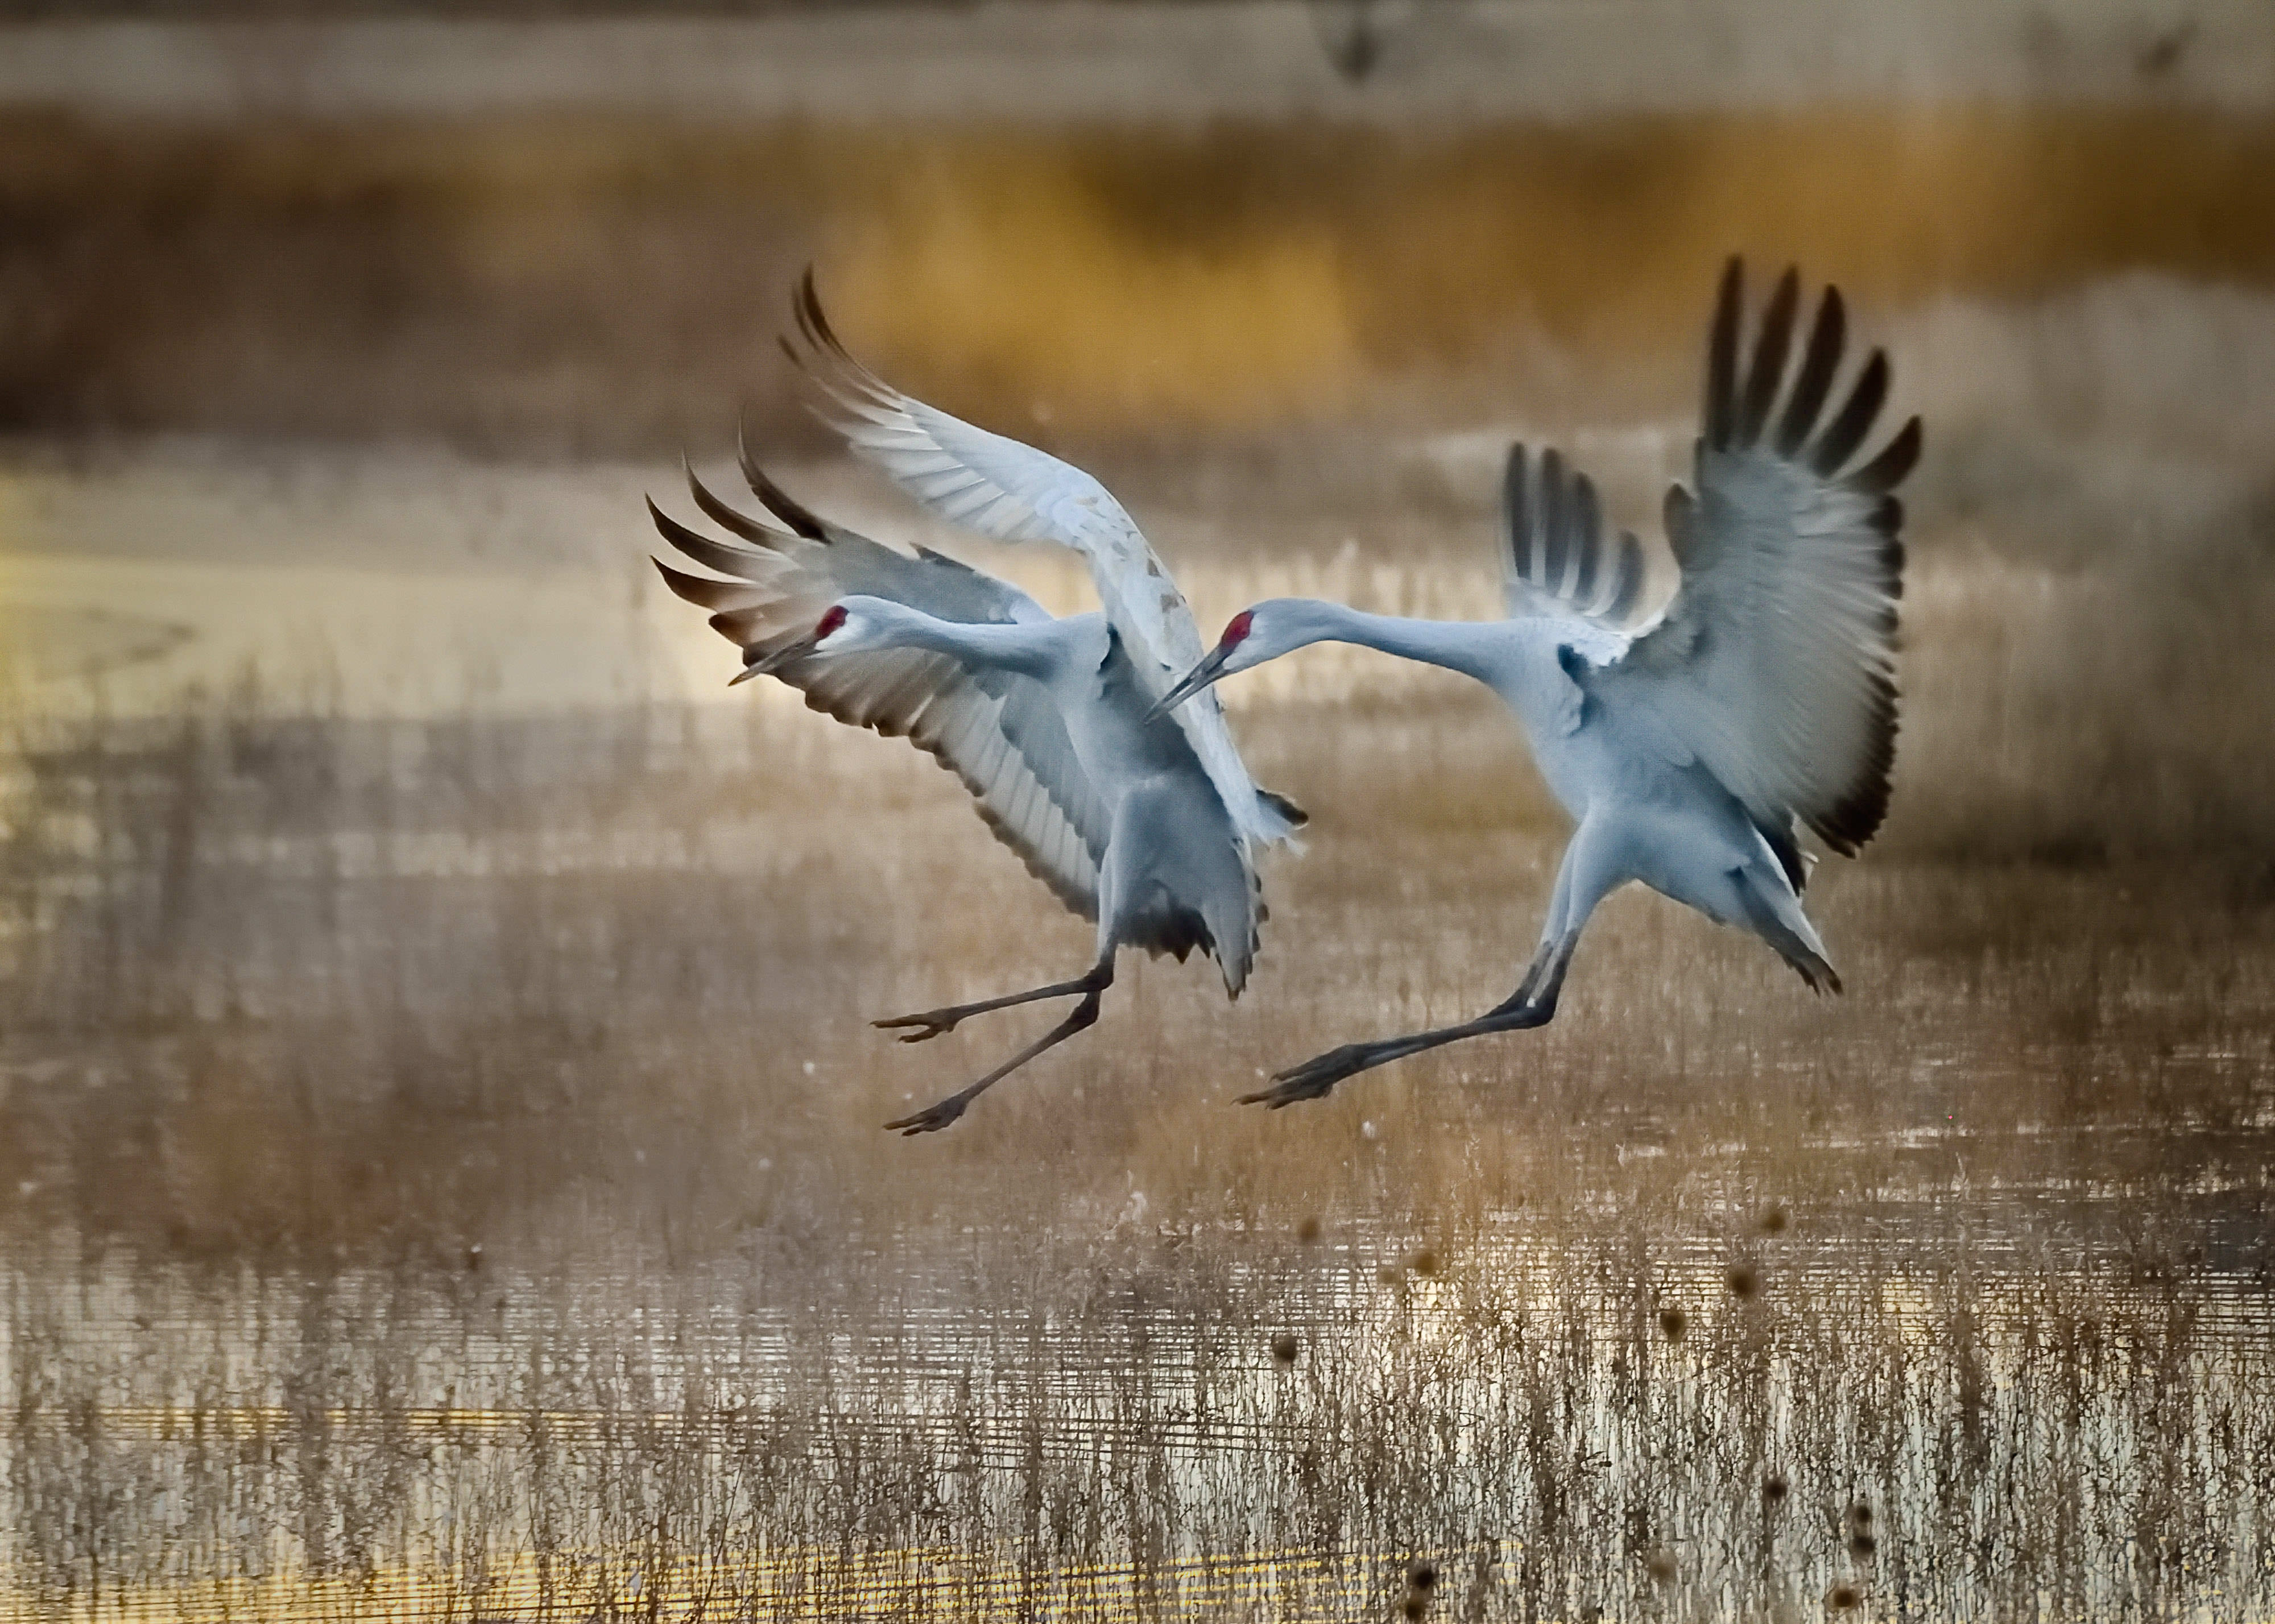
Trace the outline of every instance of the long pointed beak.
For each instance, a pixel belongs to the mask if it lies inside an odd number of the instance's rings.
[[[1223,673],[1223,668],[1232,651],[1221,646],[1199,662],[1147,712],[1145,720],[1148,723],[1173,710],[1187,699],[1213,684]]]
[[[737,685],[756,676],[773,674],[784,666],[812,653],[819,639],[810,635],[795,640],[751,662],[729,682],[729,686]]]

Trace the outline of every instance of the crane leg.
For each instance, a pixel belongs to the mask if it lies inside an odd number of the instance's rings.
[[[1432,1031],[1383,1039],[1343,1046],[1275,1076],[1274,1087],[1240,1097],[1240,1103],[1262,1103],[1276,1110],[1299,1101],[1324,1097],[1336,1084],[1359,1073],[1445,1045],[1493,1033],[1531,1029],[1545,1025],[1553,1017],[1566,968],[1579,933],[1576,931],[1560,940],[1544,944],[1519,990],[1502,1004],[1472,1021]]]
[[[898,1042],[918,1043],[953,1031],[959,1023],[969,1016],[1055,997],[1097,993],[1111,982],[1111,967],[1093,970],[1080,978],[990,1000],[871,1022],[871,1025],[882,1030],[918,1029],[899,1033]]]
[[[1583,822],[1564,855],[1550,903],[1547,924],[1537,951],[1515,992],[1498,1007],[1469,1022],[1418,1033],[1343,1046],[1274,1076],[1273,1087],[1240,1097],[1240,1103],[1262,1103],[1275,1110],[1299,1101],[1324,1097],[1340,1082],[1364,1071],[1446,1045],[1493,1033],[1533,1029],[1547,1024],[1555,1013],[1567,970],[1586,920],[1600,900],[1629,875],[1621,859],[1620,832],[1608,822]]]
[[[906,1137],[943,1129],[959,1119],[972,1099],[1022,1066],[1094,1023],[1098,1017],[1102,993],[1114,978],[1111,953],[1080,982],[1066,984],[1067,990],[1083,990],[1082,1000],[1058,1025],[1000,1066],[964,1088],[920,1112],[884,1124]],[[1047,995],[1047,992],[1024,995],[1028,999]],[[1024,1001],[1018,997],[1006,1001]]]

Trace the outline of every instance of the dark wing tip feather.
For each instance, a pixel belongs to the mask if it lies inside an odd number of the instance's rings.
[[[1885,402],[1890,373],[1884,351],[1874,349],[1859,374],[1846,404],[1810,453],[1810,465],[1820,477],[1834,480],[1869,434]]]
[[[1805,893],[1808,879],[1808,869],[1790,820],[1764,818],[1756,820],[1756,827],[1772,850],[1796,897]]]
[[[793,298],[793,308],[801,333],[812,342],[821,344],[820,335],[828,331],[828,324],[820,302],[815,268],[810,261],[802,270]]]
[[[765,590],[743,582],[720,581],[692,575],[652,557],[651,561],[673,594],[684,601],[713,611],[734,611],[749,609],[771,601]]]
[[[1850,486],[1869,494],[1890,493],[1909,474],[1918,460],[1923,443],[1923,427],[1919,416],[1912,416],[1872,460],[1848,479]],[[1897,523],[1901,523],[1901,505],[1896,510]]]
[[[1758,442],[1784,376],[1798,304],[1799,281],[1797,268],[1788,267],[1777,284],[1763,319],[1734,431],[1735,444],[1751,447]]]
[[[801,332],[817,348],[826,351],[858,373],[862,370],[832,328],[820,301],[813,267],[810,263],[802,274],[796,299],[796,312]]]
[[[1829,285],[1825,291],[1804,351],[1803,362],[1773,443],[1778,455],[1788,460],[1795,457],[1814,430],[1836,374],[1845,344],[1845,306],[1838,288]]]
[[[1258,789],[1257,792],[1258,797],[1268,804],[1292,827],[1300,828],[1309,824],[1311,815],[1289,798],[1273,791]]]
[[[699,564],[748,582],[765,578],[755,571],[765,568],[765,555],[707,538],[666,514],[650,496],[644,499],[655,530],[678,552]]]
[[[1679,563],[1687,563],[1692,553],[1696,540],[1694,525],[1696,502],[1689,491],[1679,483],[1669,487],[1663,503],[1663,523],[1670,547]]]
[[[1743,286],[1742,260],[1735,254],[1727,262],[1720,283],[1711,334],[1703,419],[1705,442],[1711,449],[1722,449],[1729,446],[1735,412],[1737,365]]]
[[[651,556],[651,560],[668,588],[681,600],[705,608],[715,607],[712,600],[722,584],[688,574]]]
[[[1869,734],[1856,771],[1847,791],[1826,811],[1807,817],[1809,827],[1837,854],[1851,857],[1875,836],[1886,820],[1892,791],[1892,776],[1899,724],[1899,694],[1892,676],[1878,671],[1871,678],[1871,695]]]
[[[712,628],[744,652],[747,658],[770,651],[763,636],[769,616],[765,608],[755,607],[722,610],[711,616],[708,623]],[[775,674],[790,681],[789,672],[779,671]]]
[[[1622,532],[1620,540],[1620,551],[1614,593],[1602,611],[1603,617],[1616,624],[1624,623],[1631,616],[1640,598],[1644,581],[1644,560],[1641,544],[1632,533]]]
[[[1576,473],[1573,483],[1570,548],[1577,553],[1577,570],[1573,572],[1575,601],[1584,606],[1591,601],[1597,590],[1601,540],[1601,510],[1594,483],[1584,474]]]
[[[738,424],[737,439],[737,463],[747,485],[770,511],[778,517],[803,539],[828,544],[828,528],[820,517],[792,497],[767,475],[751,452],[746,434]]]
[[[1560,587],[1566,571],[1569,495],[1564,460],[1556,448],[1545,449],[1540,457],[1538,511],[1535,520],[1541,540],[1542,578],[1534,584],[1553,593]]]
[[[784,534],[739,511],[711,491],[700,480],[683,453],[683,469],[692,498],[701,511],[732,534],[760,546],[770,547],[789,538]]]
[[[1511,444],[1505,465],[1501,510],[1502,532],[1510,565],[1521,578],[1529,575],[1530,547],[1529,451],[1522,442]]]

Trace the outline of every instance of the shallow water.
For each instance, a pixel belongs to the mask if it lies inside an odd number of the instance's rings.
[[[2160,1198],[2172,1250],[2145,1256],[2124,1195],[2076,1176],[1979,1186],[1906,1179],[1904,1144],[1827,1152],[1897,1164],[1869,1205],[1749,1211],[1671,1233],[1515,1209],[1485,1213],[1454,1244],[1342,1223],[1306,1242],[1278,1225],[1148,1226],[1141,1200],[1077,1242],[969,1231],[841,1235],[800,1259],[764,1242],[702,1265],[575,1249],[536,1273],[483,1258],[293,1272],[161,1263],[59,1238],[9,1257],[11,1569],[35,1585],[10,1616],[407,1616],[467,1607],[489,1619],[687,1608],[690,1615],[1118,1616],[1203,1605],[1285,1620],[1379,1617],[1411,1560],[1438,1561],[1460,1617],[1777,1612],[1852,1579],[1889,1615],[2014,1617],[2016,1605],[2094,1616],[2255,1618],[2271,1604],[2262,1492],[2275,1452],[2264,1193],[2249,1175]],[[2266,1129],[2208,1138],[2151,1133],[2162,1160],[2264,1167]],[[2090,1167],[2121,1129],[2047,1148]],[[1843,1547],[1859,1504],[1872,1516],[1870,1560]]]
[[[170,445],[10,465],[0,589],[49,618],[11,692],[0,809],[1,1617],[1385,1617],[1416,1560],[1439,1564],[1432,1617],[1816,1617],[1846,1585],[1872,1617],[2260,1619],[2274,1610],[2275,1375],[2266,1172],[2275,1122],[2275,893],[2264,859],[2265,672],[2243,642],[2264,572],[2227,526],[2250,499],[2249,458],[2108,450],[2105,435],[2045,471],[2006,442],[1926,501],[1906,606],[1908,716],[1895,817],[1863,862],[1823,865],[1810,897],[1852,992],[1812,1001],[1756,945],[1635,894],[1603,910],[1553,1028],[1432,1055],[1276,1116],[1232,1106],[1256,1076],[1349,1035],[1427,1024],[1502,997],[1527,955],[1563,830],[1500,717],[1440,676],[1319,651],[1242,687],[1234,721],[1259,776],[1315,812],[1311,853],[1269,868],[1274,914],[1256,986],[1228,1008],[1201,966],[1131,963],[1098,1030],[932,1142],[890,1139],[876,1125],[994,1060],[1024,1017],[902,1050],[865,1019],[1055,978],[1088,949],[921,759],[725,681],[733,652],[644,582],[639,501],[670,468],[472,466],[440,456]],[[1209,623],[1254,596],[1299,592],[1447,616],[1490,608],[1487,511],[1497,434],[1395,444],[1363,490],[1432,471],[1435,507],[1381,501],[1349,525],[1265,488],[1231,514],[1183,490],[1128,489]],[[2138,551],[2187,545],[2220,589],[2209,605],[2112,543],[2083,563],[2036,531],[2048,487],[2081,512],[2110,493],[2191,494]],[[893,538],[939,540],[838,465],[790,465],[800,490]],[[1649,422],[1589,441],[1634,511],[1681,442]],[[1038,555],[991,554],[1056,605],[1085,601],[1073,569]],[[2158,691],[2223,695],[2175,728]]]

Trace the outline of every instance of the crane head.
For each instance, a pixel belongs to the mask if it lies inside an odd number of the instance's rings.
[[[1268,611],[1270,604],[1260,604],[1238,612],[1228,623],[1217,646],[1168,691],[1148,712],[1148,720],[1164,714],[1227,675],[1255,665],[1284,650],[1262,647],[1264,640],[1255,637],[1259,614]]]
[[[850,616],[845,604],[834,602],[825,610],[810,633],[776,646],[769,652],[757,653],[737,676],[730,680],[730,686],[758,676],[771,674],[793,662],[815,653],[831,652],[823,646],[845,629]]]

